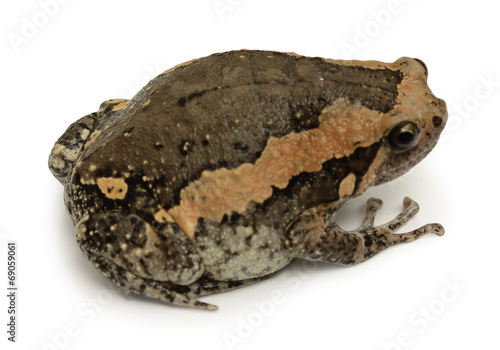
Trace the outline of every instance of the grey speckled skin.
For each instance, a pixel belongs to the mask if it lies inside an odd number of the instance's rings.
[[[103,103],[98,112],[90,114],[71,125],[54,146],[49,159],[49,166],[55,177],[64,185],[66,206],[76,228],[78,244],[89,259],[106,277],[125,290],[175,304],[213,310],[217,307],[195,300],[197,296],[233,289],[267,278],[296,258],[332,262],[349,265],[361,262],[392,245],[413,240],[429,232],[440,235],[445,232],[439,224],[430,224],[406,234],[392,234],[417,213],[418,205],[406,197],[402,213],[388,224],[373,227],[373,219],[381,204],[381,200],[369,199],[364,225],[353,231],[343,231],[334,221],[336,213],[347,200],[363,193],[367,187],[394,179],[420,161],[435,145],[447,120],[446,105],[431,93],[426,84],[427,69],[420,60],[404,58],[392,63],[329,60],[276,52],[243,50],[211,55],[176,67],[156,77],[131,100],[111,100]]]

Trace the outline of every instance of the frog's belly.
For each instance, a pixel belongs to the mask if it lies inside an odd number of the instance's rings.
[[[202,257],[206,272],[211,278],[222,281],[229,280],[242,280],[266,275],[279,270],[288,264],[291,260],[287,252],[282,249],[282,233],[268,226],[243,226],[231,227],[230,225],[212,224],[205,222],[203,226],[195,235],[195,242],[198,254]]]

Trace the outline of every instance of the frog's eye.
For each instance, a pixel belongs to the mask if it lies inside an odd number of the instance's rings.
[[[387,137],[387,142],[390,147],[395,151],[404,151],[410,148],[415,145],[417,138],[419,129],[415,123],[409,122],[402,122],[393,128]]]

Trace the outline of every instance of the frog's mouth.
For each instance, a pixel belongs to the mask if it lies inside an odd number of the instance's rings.
[[[430,153],[437,143],[437,138],[435,141],[426,145],[426,147],[401,153],[388,152],[386,160],[379,169],[373,183],[374,186],[380,185],[393,180],[403,175],[416,165]]]

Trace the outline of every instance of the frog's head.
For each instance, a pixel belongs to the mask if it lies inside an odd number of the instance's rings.
[[[445,102],[433,95],[427,85],[427,78],[428,72],[424,63],[419,60],[404,57],[398,60],[393,65],[402,72],[402,80],[399,86],[397,103],[389,113],[390,116],[380,149],[373,164],[378,167],[372,185],[378,185],[394,179],[405,173],[424,158],[435,146],[447,120],[447,111]]]
[[[370,164],[364,173],[355,192],[351,192],[354,185],[353,176],[346,178],[341,189],[342,193],[361,195],[369,186],[381,184],[394,179],[405,173],[426,156],[434,147],[447,121],[446,102],[435,97],[427,85],[427,69],[421,60],[404,57],[392,63],[384,63],[376,61],[333,61],[346,65],[358,66],[377,73],[384,72],[387,77],[380,79],[369,78],[356,93],[354,98],[339,98],[331,105],[325,108],[319,118],[320,124],[319,129],[324,130],[324,148],[332,151],[336,158],[354,155],[357,150],[375,150],[375,156],[364,159]],[[364,87],[379,84],[377,88],[367,93]]]

